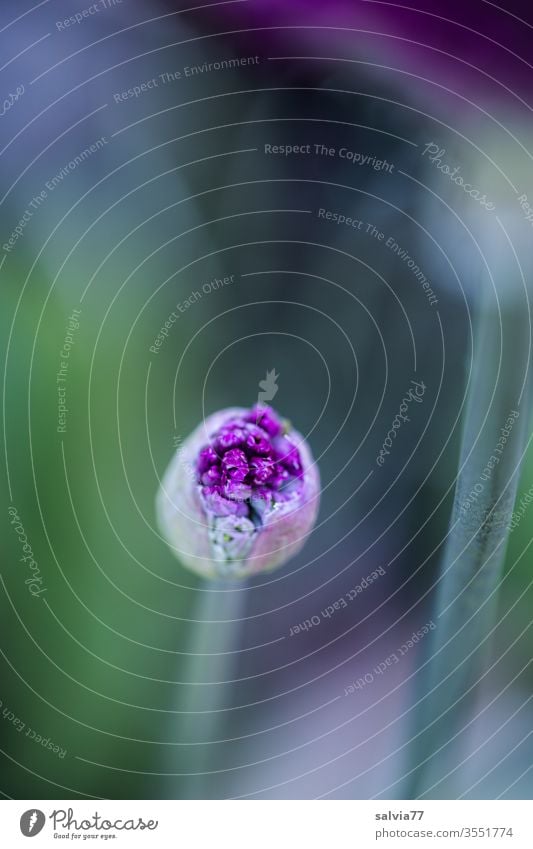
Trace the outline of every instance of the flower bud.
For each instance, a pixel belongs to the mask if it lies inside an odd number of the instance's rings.
[[[305,439],[270,408],[259,404],[251,409],[229,408],[213,414],[197,427],[176,452],[163,478],[156,501],[158,523],[167,542],[184,565],[206,578],[243,578],[275,569],[286,562],[302,548],[314,524],[318,511],[320,492],[319,474]]]

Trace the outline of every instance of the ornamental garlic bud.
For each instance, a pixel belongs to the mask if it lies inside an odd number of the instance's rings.
[[[251,409],[229,408],[213,414],[195,429],[175,454],[163,478],[156,500],[158,522],[165,539],[185,566],[206,578],[242,578],[278,568],[302,548],[317,516],[320,493],[319,473],[304,438],[269,407],[259,405]]]

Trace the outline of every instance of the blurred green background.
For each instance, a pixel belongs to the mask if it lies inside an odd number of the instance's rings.
[[[11,798],[87,798],[283,797],[400,795],[416,666],[416,653],[358,696],[344,697],[344,688],[384,659],[432,617],[433,588],[448,523],[458,458],[462,409],[471,361],[471,318],[488,277],[474,240],[495,246],[491,261],[501,299],[516,297],[504,270],[515,259],[494,225],[427,164],[419,152],[434,136],[465,172],[480,172],[469,134],[513,161],[513,179],[530,180],[530,165],[507,152],[507,136],[482,115],[457,120],[465,135],[431,120],[401,78],[341,63],[267,61],[304,48],[297,36],[219,35],[236,26],[220,12],[155,18],[176,8],[150,5],[154,22],[143,26],[147,5],[128,3],[128,14],[117,9],[61,31],[54,25],[63,13],[43,8],[0,34],[10,58],[49,31],[51,35],[3,71],[5,93],[24,83],[25,93],[2,118],[0,239],[4,246],[28,208],[33,212],[11,250],[2,249],[0,322],[3,357],[3,505],[1,618],[2,793]],[[220,593],[220,622],[204,625],[213,654],[207,682],[197,683],[188,654],[205,611],[205,586],[178,563],[159,535],[154,516],[154,494],[175,446],[205,415],[225,406],[254,404],[259,382],[272,367],[280,374],[276,408],[307,436],[322,474],[324,493],[317,527],[302,553],[278,573]],[[495,649],[506,657],[483,683],[482,712],[468,733],[465,751],[473,753],[461,774],[437,792],[485,797],[506,793],[529,799],[531,658],[531,522],[528,512],[510,536]],[[268,157],[265,143],[343,146],[394,163],[393,173],[348,164],[337,156]],[[381,471],[374,461],[411,378],[427,384],[427,395]],[[290,628],[330,604],[380,565],[387,573],[351,607],[297,638],[289,638]],[[439,298],[434,310],[410,269],[366,232],[369,223],[397,241],[420,265]],[[231,275],[233,284],[211,290],[181,314],[156,354],[149,350],[172,310],[209,281]],[[159,75],[192,65],[258,55],[261,62],[162,83]],[[31,573],[8,508],[16,508],[42,577],[42,593],[34,598],[25,582]],[[72,310],[81,310],[63,383],[56,382]],[[321,207],[363,220],[361,231],[318,218]],[[192,689],[199,711],[216,709],[206,741],[205,714],[186,719]],[[518,491],[522,496],[533,484],[533,453],[528,451]],[[503,195],[501,174],[480,169],[491,194]],[[66,391],[65,432],[58,432],[58,385]],[[160,83],[122,101],[114,96],[154,78]],[[106,144],[71,168],[68,164],[102,136]],[[238,601],[242,618],[238,632],[228,613]],[[9,1],[0,14],[8,24],[19,5]],[[69,171],[51,192],[45,184],[67,166]],[[236,641],[232,656],[216,654],[231,639]],[[38,209],[29,204],[42,190],[47,194]],[[340,47],[333,34],[327,34],[327,51]],[[367,55],[354,40],[351,57]]]

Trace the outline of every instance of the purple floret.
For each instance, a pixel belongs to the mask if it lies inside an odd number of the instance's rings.
[[[221,460],[222,467],[226,470],[234,468],[241,468],[247,470],[248,468],[248,464],[247,457],[243,450],[237,448],[226,451]]]
[[[218,462],[218,456],[215,450],[211,446],[207,446],[200,451],[198,459],[198,470],[199,474],[206,472],[212,465]]]
[[[214,464],[205,472],[201,476],[201,482],[206,486],[214,486],[221,483],[222,476],[222,472],[218,464]]]
[[[302,462],[297,446],[286,436],[282,436],[283,426],[275,412],[270,407],[256,406],[242,416],[238,416],[228,421],[217,431],[210,435],[210,442],[198,453],[197,468],[197,479],[205,506],[215,516],[235,516],[260,519],[264,511],[277,502],[292,498],[299,490],[302,474]]]
[[[273,409],[267,407],[256,405],[245,418],[246,422],[257,424],[271,437],[275,437],[281,434],[282,430],[282,425],[278,418],[272,410]]]
[[[220,455],[229,450],[243,444],[246,438],[246,434],[244,430],[236,425],[234,426],[224,426],[215,437],[214,444],[214,448],[219,455]]]

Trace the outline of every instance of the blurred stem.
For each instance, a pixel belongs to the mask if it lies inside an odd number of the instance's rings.
[[[231,704],[232,685],[220,683],[235,678],[243,616],[247,594],[241,583],[232,591],[227,583],[212,581],[205,584],[197,599],[193,617],[196,621],[191,624],[189,642],[180,677],[184,684],[179,688],[180,702],[175,707],[184,714],[177,715],[180,742],[192,744],[187,746],[174,747],[173,767],[178,761],[180,777],[177,783],[177,799],[205,799],[213,796],[209,772],[215,769],[216,741],[224,737],[224,729]]]
[[[438,797],[444,788],[438,778],[454,770],[464,756],[466,745],[462,730],[467,722],[476,684],[486,668],[490,629],[494,626],[497,599],[522,457],[528,436],[529,392],[523,388],[529,367],[530,347],[529,313],[526,306],[502,307],[501,323],[497,312],[486,307],[481,309],[477,325],[476,346],[466,411],[459,470],[451,521],[443,558],[433,620],[437,626],[427,647],[426,665],[420,674],[421,700],[412,731],[410,790],[405,798],[417,798],[427,792]],[[509,431],[504,443],[502,429]]]

